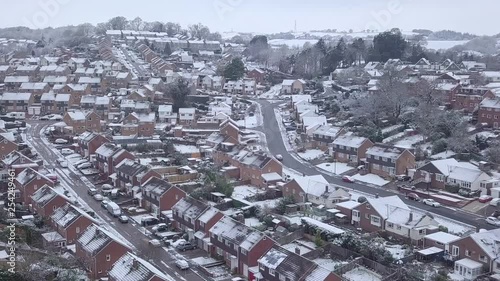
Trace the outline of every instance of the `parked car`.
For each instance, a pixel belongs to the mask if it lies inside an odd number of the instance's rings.
[[[80,164],[88,163],[88,160],[84,159],[83,159],[81,160],[80,160],[74,163],[75,166],[82,165]]]
[[[119,222],[123,223],[127,223],[129,222],[129,218],[127,216],[123,215],[122,215],[118,217]]]
[[[161,242],[160,241],[156,239],[153,239],[149,241],[149,245],[150,245],[154,247],[159,247],[161,246]]]
[[[490,201],[489,205],[494,206],[498,206],[500,202],[500,198],[494,198]]]
[[[154,226],[153,226],[151,230],[154,232],[162,232],[167,230],[168,229],[168,225],[165,223],[160,223],[158,224]]]
[[[275,156],[278,161],[282,161],[283,160],[283,156],[280,154],[278,154]]]
[[[72,149],[64,148],[61,150],[61,154],[64,155],[68,155],[73,154],[74,151]]]
[[[97,195],[97,190],[94,188],[89,188],[88,190],[88,194],[92,196]]]
[[[196,248],[197,247],[193,244],[189,242],[185,242],[183,243],[179,243],[176,247],[176,249],[181,251],[192,250]]]
[[[400,175],[396,176],[397,180],[400,181],[407,181],[411,180],[411,177],[406,175]]]
[[[66,160],[62,159],[58,159],[57,162],[62,168],[67,168],[68,166],[68,162]]]
[[[175,263],[175,264],[178,268],[182,270],[186,270],[189,269],[189,264],[186,260],[180,259],[178,259]]]
[[[92,164],[88,162],[81,164],[77,166],[76,167],[81,170],[91,168],[92,166]]]
[[[104,198],[101,203],[101,207],[105,209],[107,209],[107,206],[109,201],[108,200],[104,200]]]
[[[486,203],[492,200],[494,198],[491,196],[487,195],[483,195],[479,197],[478,201],[482,203]]]
[[[342,179],[344,182],[350,183],[354,183],[355,181],[352,177],[348,176],[343,176]]]
[[[488,224],[496,226],[500,226],[500,220],[494,217],[487,217],[485,220]]]
[[[68,140],[62,139],[58,138],[60,139],[56,139],[54,142],[54,143],[59,144],[67,144],[68,142]]]
[[[441,205],[441,204],[432,199],[424,199],[423,202],[424,204],[434,207],[440,207]]]
[[[415,193],[409,193],[407,196],[409,200],[420,201],[421,201],[421,199],[419,195]]]
[[[96,194],[92,197],[97,201],[103,201],[103,196],[100,194]]]
[[[146,216],[148,217],[143,217],[141,220],[141,225],[144,226],[148,226],[155,225],[159,223],[159,220],[157,218],[150,216]]]

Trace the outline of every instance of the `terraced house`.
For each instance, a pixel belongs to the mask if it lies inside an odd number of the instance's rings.
[[[68,203],[55,210],[53,214],[50,217],[51,222],[56,231],[63,237],[68,245],[74,244],[80,236],[90,225],[99,223],[97,221],[84,211],[77,207],[69,203]]]
[[[144,208],[150,211],[160,217],[161,212],[169,210],[172,210],[173,206],[183,198],[186,197],[186,193],[178,187],[174,186],[168,182],[157,177],[150,177],[141,187],[143,196]]]
[[[32,207],[32,211],[42,217],[50,217],[58,208],[63,206],[71,201],[68,197],[63,194],[61,194],[48,185],[44,185],[44,186],[37,190],[31,197],[33,203]]]

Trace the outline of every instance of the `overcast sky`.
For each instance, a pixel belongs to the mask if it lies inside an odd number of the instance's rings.
[[[184,26],[200,22],[208,26],[213,31],[225,32],[230,30],[245,32],[270,33],[293,30],[295,19],[297,22],[297,31],[306,31],[317,29],[359,30],[370,29],[385,30],[395,27],[408,31],[415,28],[422,28],[434,30],[448,29],[465,32],[490,35],[500,33],[500,18],[497,13],[500,9],[500,1],[494,0],[351,0],[201,0],[120,0],[23,0],[3,2],[0,27],[21,26],[38,27],[57,26],[89,22],[94,24],[105,21],[115,16],[124,16],[130,19],[138,16],[147,21],[177,22]]]

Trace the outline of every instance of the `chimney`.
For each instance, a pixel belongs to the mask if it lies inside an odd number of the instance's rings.
[[[325,187],[325,193],[328,193],[329,189],[329,187],[327,184]]]
[[[375,198],[379,198],[379,194],[377,192],[375,195]]]
[[[301,252],[299,247],[296,247],[295,250],[295,254],[299,255],[300,257],[300,252]]]
[[[413,212],[410,212],[409,215],[409,220],[407,221],[411,222],[413,219]]]
[[[136,270],[139,268],[139,261],[138,263],[137,259],[134,258],[132,262],[132,268]]]

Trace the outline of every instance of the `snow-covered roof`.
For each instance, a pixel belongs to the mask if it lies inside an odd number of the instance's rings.
[[[101,155],[101,156],[106,158],[111,156],[117,151],[121,149],[112,144],[108,143],[107,143],[102,145],[96,150],[96,154]]]
[[[310,102],[312,101],[312,96],[310,95],[293,95],[291,96],[292,100],[292,104],[295,104],[303,101]]]
[[[335,137],[340,133],[342,129],[341,127],[337,127],[330,125],[322,125],[317,128],[317,129],[313,131],[313,134],[318,135],[324,136]]]
[[[101,250],[108,245],[113,242],[117,243],[128,249],[131,249],[127,245],[123,243],[120,239],[103,228],[93,224],[86,228],[82,235],[78,238],[78,242],[83,250],[93,256]]]
[[[387,219],[389,214],[393,211],[398,208],[408,211],[410,211],[409,207],[399,198],[399,196],[394,195],[394,196],[374,198],[367,198],[367,203],[364,204],[369,204],[383,219]]]
[[[480,107],[483,108],[491,108],[500,109],[500,99],[485,99],[480,103]]]
[[[70,98],[71,98],[71,94],[67,94],[61,93],[56,95],[55,100],[57,102],[69,102]]]
[[[468,162],[460,162],[453,158],[432,161],[429,163],[438,169],[441,174],[446,176],[450,179],[459,180],[469,182],[473,182],[484,173],[484,172],[474,165]]]
[[[2,98],[1,99],[5,101],[29,101],[32,95],[31,93],[7,93],[7,92],[2,94]]]
[[[75,121],[79,121],[86,120],[86,114],[82,111],[69,111],[67,113],[71,119]]]
[[[68,80],[69,79],[65,76],[46,76],[45,78],[44,76],[43,82],[48,83],[66,83]]]
[[[345,231],[336,227],[308,217],[302,217],[301,219],[305,222],[311,225],[313,225],[326,232],[333,234],[341,234],[345,233]]]
[[[351,135],[342,135],[338,137],[333,141],[334,146],[335,145],[339,145],[349,147],[359,148],[364,142],[368,140],[368,138]]]
[[[329,187],[329,184],[327,180],[321,175],[316,175],[312,176],[305,176],[301,177],[299,176],[294,178],[294,180],[305,193],[310,194],[316,196],[321,196],[326,191],[326,187]]]
[[[80,77],[80,79],[78,81],[79,84],[100,84],[101,82],[101,78],[95,77],[97,78],[91,77]]]
[[[219,213],[219,210],[213,207],[209,207],[206,211],[201,214],[198,219],[199,221],[206,224],[211,219],[218,213]]]
[[[458,236],[448,233],[440,231],[435,233],[429,234],[424,237],[425,239],[429,239],[443,244],[448,244],[462,238],[459,236]]]
[[[63,198],[68,201],[69,199],[65,196],[57,192],[49,186],[48,185],[44,185],[34,193],[31,197],[34,202],[40,206],[43,206],[58,196],[62,197]]]
[[[341,202],[336,204],[337,209],[339,207],[344,208],[350,210],[351,210],[357,207],[363,203],[356,202],[358,201],[348,200],[350,201]]]
[[[215,235],[220,236],[225,239],[247,251],[249,251],[266,235],[241,223],[229,217],[225,216],[220,220],[210,229],[210,233]]]
[[[376,145],[374,146],[369,148],[366,153],[367,157],[371,156],[370,155],[382,157],[392,159],[396,159],[403,153],[405,149],[389,146]]]
[[[54,92],[49,92],[47,93],[43,93],[41,97],[41,101],[55,101],[56,95]]]
[[[184,216],[188,218],[195,219],[199,217],[208,207],[206,204],[190,197],[187,197],[180,200],[172,207],[172,211],[177,213],[180,217],[184,217]]]
[[[137,113],[133,112],[132,115],[140,121],[138,122],[154,122],[156,118],[154,112],[148,113]]]
[[[271,248],[267,253],[258,260],[258,263],[270,269],[275,269],[288,257],[288,253],[284,252],[285,251],[280,251],[276,248]]]
[[[25,82],[20,85],[20,89],[23,90],[43,90],[48,84],[43,82],[39,82],[35,83],[31,82]]]
[[[43,233],[42,236],[45,241],[50,242],[57,242],[66,240],[65,238],[61,236],[58,232],[54,231],[53,232]]]
[[[85,218],[89,220],[94,223],[99,223],[87,213],[81,209],[69,203],[55,210],[51,217],[52,221],[60,227],[65,229],[81,217]]]
[[[119,258],[107,275],[115,280],[126,281],[148,281],[155,277],[160,280],[171,281],[175,280],[170,276],[165,274],[158,269],[150,263],[129,252]]]
[[[6,76],[4,80],[4,83],[25,83],[30,81],[30,77],[28,76]]]

